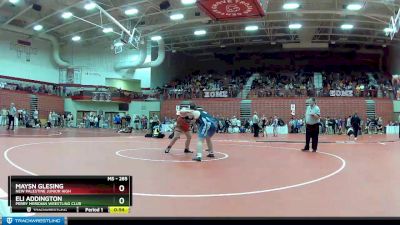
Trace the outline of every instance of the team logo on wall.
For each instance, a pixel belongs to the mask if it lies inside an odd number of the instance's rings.
[[[228,98],[228,91],[204,91],[204,97],[207,98]]]
[[[348,90],[344,91],[340,90],[331,90],[330,92],[330,96],[333,97],[353,97],[353,90]]]

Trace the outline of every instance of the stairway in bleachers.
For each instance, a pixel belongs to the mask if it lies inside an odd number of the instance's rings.
[[[259,78],[260,76],[260,74],[256,73],[254,74],[247,80],[246,84],[243,89],[238,95],[237,98],[247,99],[248,96],[251,90],[252,85],[254,80]]]
[[[33,114],[36,108],[37,109],[38,107],[38,97],[35,95],[30,95],[30,118],[33,118]]]
[[[371,119],[376,117],[376,105],[375,100],[365,100],[366,106],[366,114],[368,118],[372,118]]]
[[[251,118],[252,112],[252,100],[242,100],[240,103],[240,119],[247,119]]]
[[[368,73],[367,74],[369,81],[369,85],[376,86],[378,86],[378,82],[377,81],[373,75],[374,74]]]

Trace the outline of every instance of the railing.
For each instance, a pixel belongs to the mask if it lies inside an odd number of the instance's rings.
[[[160,97],[161,96],[157,93],[148,94],[144,94],[140,92],[116,91],[110,92],[112,91],[90,91],[83,90],[79,91],[76,91],[72,93],[71,98],[74,100],[83,100],[102,101],[107,102],[114,101],[118,101],[129,102],[132,100],[138,100],[159,99]]]
[[[393,90],[389,89],[390,90],[375,90],[373,89],[361,91],[362,90],[341,90],[339,91],[322,89],[324,90],[312,89],[295,89],[287,90],[280,88],[257,88],[250,91],[248,98],[255,98],[278,97],[306,97],[310,96],[315,97],[353,97],[376,98],[384,98],[393,99],[396,95]]]
[[[17,80],[13,80],[9,78],[6,78],[0,77],[0,89],[3,89],[15,91],[21,91],[34,94],[42,94],[55,95],[59,95],[60,93],[60,88],[57,86],[53,84],[47,83],[36,83],[27,81]]]
[[[166,88],[162,90],[162,95],[164,99],[188,99],[209,98],[233,98],[237,97],[240,92],[240,89],[231,89],[209,90],[204,90],[198,89],[192,90],[184,89]],[[213,93],[213,96],[210,96],[210,93]]]

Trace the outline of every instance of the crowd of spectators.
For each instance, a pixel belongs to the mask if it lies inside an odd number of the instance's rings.
[[[271,72],[264,72],[257,78],[253,82],[250,94],[250,97],[290,97],[313,96],[322,96],[326,97],[331,96],[331,91],[352,91],[352,96],[357,97],[381,97],[393,98],[395,95],[390,79],[378,74],[354,73],[349,74],[343,73],[322,73],[322,88],[315,87],[314,77],[314,73],[308,72],[289,73]]]
[[[246,83],[247,79],[251,76],[251,72],[245,72],[237,74],[228,73],[224,74],[219,74],[213,71],[208,71],[208,73],[201,73],[197,71],[181,79],[177,79],[170,82],[163,87],[157,89],[163,95],[164,99],[183,99],[204,98],[204,91],[227,91],[227,97],[236,97],[243,88]]]
[[[320,134],[336,134],[340,135],[342,134],[346,134],[347,130],[352,126],[351,122],[352,116],[349,116],[346,118],[333,117],[327,116],[320,119]],[[390,121],[385,123],[382,118],[377,116],[378,117],[372,118],[361,119],[360,128],[361,134],[381,134],[385,133],[385,126],[398,126],[400,122]],[[292,118],[289,123],[291,128],[291,133],[305,133],[305,129],[298,128],[298,124],[300,123],[300,128],[301,126],[303,119]]]
[[[205,92],[212,92],[225,91],[230,98],[237,97],[244,87],[254,71],[241,70],[236,72],[228,71],[224,74],[220,74],[214,71],[207,71],[207,73],[202,73],[198,71],[192,73],[183,78],[174,80],[165,85],[146,92],[137,92],[127,91],[120,89],[104,87],[74,87],[60,86],[56,84],[45,84],[1,78],[0,81],[0,89],[5,89],[62,96],[70,96],[89,95],[95,98],[97,93],[104,93],[104,96],[132,99],[159,99],[162,95],[164,99],[182,99],[205,98]],[[276,97],[302,97],[306,96],[327,97],[332,95],[331,91],[352,91],[351,96],[358,97],[370,97],[389,98],[393,99],[396,95],[396,88],[392,86],[391,78],[382,74],[376,73],[350,72],[346,73],[328,72],[322,72],[322,83],[321,87],[315,87],[314,72],[308,72],[302,71],[292,72],[272,71],[264,70],[256,72],[260,75],[255,78],[251,86],[251,90],[248,96],[249,98]]]

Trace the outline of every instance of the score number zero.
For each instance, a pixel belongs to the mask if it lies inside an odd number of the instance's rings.
[[[128,181],[128,177],[119,177],[115,178],[113,177],[109,177],[108,176],[107,181],[112,181],[116,180],[123,181]],[[123,185],[119,185],[118,189],[120,192],[124,192],[125,190],[125,186]],[[119,200],[118,199],[119,204],[123,205],[125,203],[125,199],[122,197],[120,197]]]

